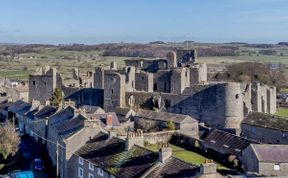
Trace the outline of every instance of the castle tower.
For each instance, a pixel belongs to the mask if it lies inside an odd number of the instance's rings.
[[[207,82],[207,65],[205,64],[194,64],[194,65],[189,67],[190,69],[190,84],[193,85]]]
[[[97,67],[95,68],[94,79],[94,88],[99,89],[104,89],[104,68],[100,66],[101,67]]]
[[[51,92],[56,88],[57,84],[57,70],[54,68],[47,66],[45,68],[39,69],[38,70],[36,73],[29,75],[29,102],[31,102],[34,100],[32,99],[40,101],[43,105],[51,96]]]
[[[171,68],[177,67],[177,57],[175,52],[168,52],[166,56],[168,64],[168,68],[170,68],[173,67]]]
[[[110,72],[105,74],[104,89],[104,109],[106,112],[110,111],[114,111],[116,107],[123,107],[125,104],[125,77],[122,75],[118,73],[114,72]]]
[[[190,85],[189,74],[189,70],[186,68],[176,68],[172,70],[171,81],[171,93],[177,94],[181,94],[185,88],[189,86]]]
[[[243,115],[243,101],[241,88],[240,83],[234,83],[230,82],[232,83],[227,83],[223,84],[224,90],[224,96],[223,101],[224,99],[224,119],[225,117],[224,123],[224,127],[228,129],[239,129],[244,116]]]

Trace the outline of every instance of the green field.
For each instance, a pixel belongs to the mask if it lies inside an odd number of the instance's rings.
[[[61,75],[65,78],[70,78],[72,73],[72,68],[78,68],[80,72],[84,74],[89,70],[94,70],[95,67],[101,65],[105,66],[109,66],[112,61],[116,61],[118,66],[124,66],[124,59],[130,59],[127,57],[116,57],[104,56],[106,57],[99,56],[99,51],[80,52],[78,51],[67,51],[48,49],[43,50],[43,52],[39,53],[28,53],[20,54],[19,58],[7,60],[0,60],[0,77],[6,77],[10,79],[23,80],[28,80],[28,75],[33,72],[39,67],[48,65],[56,68],[60,71]]]
[[[97,66],[101,65],[108,66],[111,61],[116,61],[119,66],[124,66],[124,59],[129,59],[129,57],[123,57],[101,56],[103,51],[92,50],[88,51],[80,51],[64,50],[57,47],[35,47],[36,52],[22,53],[18,54],[16,57],[12,58],[5,59],[5,58],[0,59],[0,77],[7,77],[11,79],[28,80],[28,74],[36,70],[37,67],[49,65],[49,66],[56,67],[64,78],[71,78],[71,73],[73,68],[79,68],[79,72],[85,73],[89,70],[93,70]],[[211,64],[227,64],[243,62],[257,62],[282,63],[288,65],[288,47],[276,46],[270,49],[277,51],[277,55],[266,55],[258,54],[258,51],[267,49],[263,48],[251,48],[240,46],[238,51],[240,51],[239,56],[230,56],[208,57],[198,57],[198,61],[201,62]],[[202,47],[223,46],[223,44],[208,44],[194,43],[192,47]],[[0,52],[5,52],[5,46],[4,48],[0,48]],[[288,67],[287,69],[287,77],[288,75]],[[249,51],[248,53],[242,51]],[[279,55],[280,53],[283,55]]]

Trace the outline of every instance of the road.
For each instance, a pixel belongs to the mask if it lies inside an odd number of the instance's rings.
[[[52,168],[50,162],[47,151],[45,146],[39,143],[34,141],[33,139],[28,136],[22,136],[21,141],[19,145],[20,157],[16,164],[12,167],[10,167],[8,171],[8,168],[5,173],[7,173],[16,170],[22,170],[20,171],[28,170],[32,170],[35,178],[52,178],[56,176],[52,173],[56,173],[56,170]],[[45,169],[43,172],[34,171],[32,163],[35,158],[41,158],[43,161]]]

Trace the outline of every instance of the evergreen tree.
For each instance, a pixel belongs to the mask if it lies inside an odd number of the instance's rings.
[[[61,102],[63,102],[64,98],[62,91],[58,88],[55,88],[51,95],[51,98],[48,100],[50,100],[50,104],[53,106],[58,107]]]

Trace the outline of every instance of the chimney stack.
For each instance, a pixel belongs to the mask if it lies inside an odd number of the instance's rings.
[[[127,151],[132,147],[135,145],[142,146],[143,148],[144,144],[144,140],[143,131],[138,129],[136,132],[129,132],[127,133],[126,144],[126,151]]]
[[[169,144],[170,143],[166,143],[162,144],[160,149],[159,156],[160,162],[163,163],[172,156],[172,150]]]
[[[112,127],[113,125],[113,116],[109,114],[109,115],[106,116],[106,126]]]
[[[216,176],[217,172],[217,167],[215,163],[214,164],[213,160],[205,159],[205,163],[203,164],[201,164],[200,168],[200,172],[203,176],[207,176],[212,177]]]

